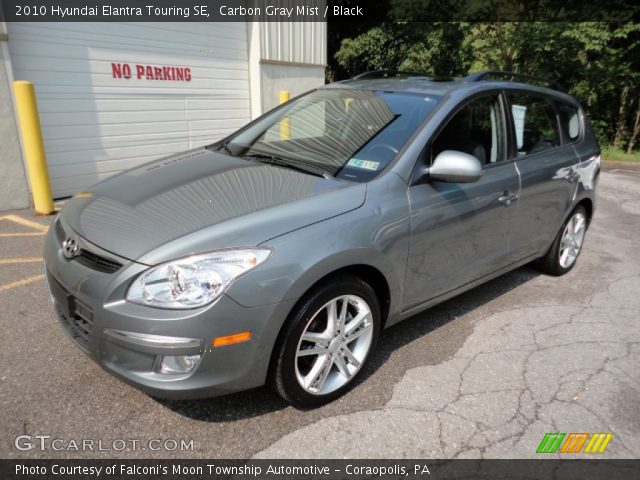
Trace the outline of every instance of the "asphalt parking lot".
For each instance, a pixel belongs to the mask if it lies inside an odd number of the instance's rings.
[[[535,450],[546,432],[613,432],[604,458],[638,458],[640,454],[640,174],[615,170],[601,174],[597,211],[578,264],[571,273],[558,279],[542,275],[526,266],[385,331],[366,380],[342,399],[314,411],[299,411],[289,406],[265,388],[217,399],[183,402],[158,401],[118,381],[92,362],[65,336],[53,313],[42,273],[41,246],[49,218],[33,217],[28,211],[0,213],[0,309],[2,332],[0,339],[0,458],[98,457],[233,458],[259,457],[308,458],[445,458],[455,457],[516,458],[537,457]],[[193,440],[193,450],[76,451],[67,448],[69,440],[98,439],[111,448],[115,439],[162,439]],[[44,434],[65,440],[62,450],[16,450],[13,439],[20,435]]]

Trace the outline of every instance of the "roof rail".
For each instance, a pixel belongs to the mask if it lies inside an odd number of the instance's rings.
[[[471,82],[475,82],[488,79],[487,77],[495,77],[502,78],[508,81],[516,81],[517,79],[532,80],[543,83],[551,88],[561,91],[565,91],[560,83],[554,80],[551,80],[540,77],[514,72],[495,70],[485,70],[483,71],[475,72],[465,77],[465,81]]]
[[[428,76],[424,73],[405,71],[383,70],[376,70],[362,73],[352,78],[352,80],[374,79],[383,78],[395,77],[402,76],[413,76],[426,77]]]

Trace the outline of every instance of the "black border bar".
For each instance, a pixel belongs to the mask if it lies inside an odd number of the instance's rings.
[[[0,460],[0,476],[3,480],[32,479],[84,480],[94,478],[102,479],[167,480],[179,479],[242,480],[416,480],[430,479],[445,480],[451,479],[498,480],[560,479],[565,480],[628,480],[640,478],[640,460],[581,460],[576,458],[564,460],[430,460],[426,459],[402,460],[193,460],[184,459],[164,460],[7,460]]]
[[[640,21],[640,3],[634,0],[512,0],[1,0],[4,21],[17,22],[94,22],[148,21],[159,22],[250,22],[254,21],[281,22],[295,21],[300,22],[418,22],[459,21],[485,22],[508,21]]]

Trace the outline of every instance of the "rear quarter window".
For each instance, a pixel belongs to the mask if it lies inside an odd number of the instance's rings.
[[[557,103],[557,107],[559,115],[561,127],[563,131],[564,139],[564,143],[572,143],[579,139],[581,129],[579,111],[576,107],[563,103]]]

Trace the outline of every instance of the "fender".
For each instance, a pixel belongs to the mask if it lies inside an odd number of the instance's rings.
[[[241,305],[251,307],[277,303],[299,298],[316,283],[328,275],[344,268],[357,265],[364,265],[378,270],[386,280],[390,294],[388,325],[394,322],[400,311],[409,246],[409,206],[405,193],[407,186],[398,176],[395,188],[388,188],[367,196],[367,200],[362,207],[270,240],[260,245],[274,249],[271,258],[245,277],[241,277],[230,288],[227,294]],[[398,195],[398,188],[403,193]]]

